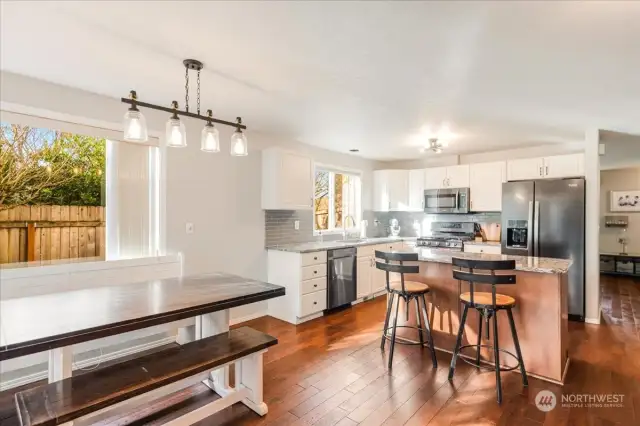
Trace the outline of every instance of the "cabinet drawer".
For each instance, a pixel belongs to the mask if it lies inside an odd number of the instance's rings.
[[[375,247],[378,247],[374,245],[369,245],[367,246],[363,246],[357,247],[357,257],[370,257],[374,255]]]
[[[464,252],[471,253],[476,253],[497,254],[501,254],[501,247],[493,245],[464,245]]]
[[[301,318],[321,311],[326,309],[327,297],[326,290],[322,290],[316,292],[305,294],[300,297],[300,306],[299,317]]]
[[[387,243],[381,244],[377,246],[376,245],[376,250],[385,251],[385,252],[394,251],[399,251],[403,249],[403,243],[404,242],[400,241],[399,242]]]
[[[319,251],[317,252],[305,253],[301,254],[302,258],[301,260],[301,264],[303,267],[306,266],[322,264],[326,264],[327,258],[327,251]]]
[[[325,290],[327,286],[327,277],[320,277],[322,278],[317,278],[306,281],[301,282],[300,287],[300,293],[305,294],[315,292],[321,290]]]
[[[321,265],[303,266],[302,269],[301,280],[304,281],[321,277],[326,277],[327,272],[327,268],[326,264],[319,264]]]

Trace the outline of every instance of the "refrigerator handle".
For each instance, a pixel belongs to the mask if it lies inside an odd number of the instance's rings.
[[[527,238],[527,256],[534,256],[533,246],[534,242],[534,234],[533,236],[534,228],[534,202],[529,200],[528,215]]]
[[[534,234],[533,238],[534,242],[534,257],[540,257],[539,249],[539,245],[540,223],[540,205],[539,201],[535,201],[534,216]]]

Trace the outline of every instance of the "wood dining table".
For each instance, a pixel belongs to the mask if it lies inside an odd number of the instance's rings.
[[[79,290],[58,292],[20,298],[13,298],[0,301],[0,361],[46,351],[49,353],[48,376],[50,383],[71,377],[73,360],[72,345],[162,324],[193,318],[193,324],[179,329],[179,343],[185,343],[229,331],[229,309],[285,295],[284,287],[224,273],[211,274],[151,280],[137,283],[96,287]],[[228,387],[228,366],[211,373],[211,379],[216,385],[214,390],[222,394]]]

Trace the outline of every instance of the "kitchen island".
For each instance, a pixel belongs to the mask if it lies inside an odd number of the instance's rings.
[[[497,292],[515,297],[516,307],[513,312],[526,369],[529,375],[555,383],[562,383],[568,366],[568,312],[567,307],[568,271],[571,266],[570,260],[492,254],[466,253],[438,249],[416,248],[402,250],[416,252],[419,256],[419,273],[406,275],[405,279],[429,284],[431,290],[427,300],[432,332],[436,349],[448,352],[453,350],[463,307],[459,301],[459,295],[469,290],[469,284],[453,279],[451,261],[453,257],[484,260],[516,260],[516,285],[497,285]],[[515,354],[507,316],[504,312],[498,312],[499,347]],[[469,310],[462,345],[477,343],[478,313],[474,310]],[[404,321],[404,314],[398,317],[399,325],[416,325],[415,310],[410,308],[409,322]],[[414,340],[418,337],[414,329],[398,329],[398,336]],[[486,349],[481,349],[481,358],[491,364],[494,355]],[[475,284],[474,291],[491,291],[491,285]],[[504,365],[514,366],[516,361],[503,355],[500,362]],[[467,348],[462,354],[475,358],[475,348]],[[487,344],[485,327],[482,343]]]

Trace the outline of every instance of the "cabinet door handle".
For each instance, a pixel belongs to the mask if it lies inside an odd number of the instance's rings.
[[[545,166],[545,175],[548,176],[549,172],[549,167],[547,166]]]
[[[314,260],[317,260],[317,256],[314,256]]]
[[[315,284],[314,283],[314,287],[317,287],[319,285]]]
[[[317,302],[315,301],[312,303],[315,305],[317,305]]]
[[[543,174],[543,168],[544,167],[540,166],[539,170],[539,174],[542,178]]]
[[[313,273],[316,274],[317,274],[317,271],[315,269]]]

